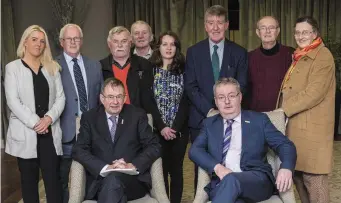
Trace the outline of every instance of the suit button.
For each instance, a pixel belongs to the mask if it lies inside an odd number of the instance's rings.
[[[75,98],[75,101],[78,101],[78,98]]]
[[[289,89],[292,89],[292,87],[289,87]]]
[[[75,116],[78,116],[78,113],[75,113]]]

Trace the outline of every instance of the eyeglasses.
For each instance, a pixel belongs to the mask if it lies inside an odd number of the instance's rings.
[[[307,37],[312,33],[314,32],[312,31],[308,31],[306,30],[302,32],[296,31],[294,32],[294,36],[297,37],[301,36],[306,37]]]
[[[226,96],[222,95],[217,96],[216,99],[220,102],[226,102],[226,100],[228,97],[229,101],[233,101],[233,100],[237,99],[237,98],[240,93],[239,91],[237,94],[230,94]]]
[[[76,42],[80,42],[82,38],[80,37],[76,37],[72,38],[63,38],[63,40],[69,43],[73,42],[72,41]]]
[[[268,29],[271,33],[272,32],[276,31],[278,27],[274,26],[268,26],[270,27],[261,26],[263,27],[259,27],[258,30],[260,30],[262,32],[266,32]]]
[[[116,98],[118,101],[122,101],[125,97],[127,95],[122,94],[116,95],[117,96],[111,95],[107,95],[106,97],[103,93],[102,95],[103,97],[111,101],[112,101]]]

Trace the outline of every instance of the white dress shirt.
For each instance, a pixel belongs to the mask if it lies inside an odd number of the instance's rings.
[[[82,113],[80,109],[80,98],[79,100],[77,85],[75,80],[74,71],[73,69],[74,63],[72,60],[73,58],[64,52],[63,52],[66,62],[68,66],[69,71],[74,85],[78,98],[78,116],[81,116]],[[88,97],[87,79],[85,67],[83,61],[82,57],[80,54],[76,57],[77,59],[77,61],[82,73],[83,79],[85,84],[84,84],[86,89],[87,95],[87,99]]]
[[[242,171],[240,167],[240,163],[242,147],[242,138],[241,119],[241,114],[240,114],[232,120],[235,120],[232,124],[232,132],[229,149],[228,149],[225,161],[225,166],[234,172],[242,172]],[[224,134],[227,127],[227,123],[225,119],[224,120]]]
[[[113,126],[113,123],[110,119],[110,117],[113,115],[111,115],[106,112],[107,120],[109,128],[109,132],[112,126]],[[108,164],[104,166],[100,172],[100,175],[103,177],[107,177],[105,176],[109,174],[106,174],[105,175],[103,174],[106,169],[109,165]],[[116,124],[118,121],[118,116],[116,116]]]
[[[150,47],[149,50],[146,55],[140,57],[146,58],[144,59],[149,59],[151,56],[153,52],[153,51]],[[138,55],[137,52],[136,47],[133,52],[133,54]]]

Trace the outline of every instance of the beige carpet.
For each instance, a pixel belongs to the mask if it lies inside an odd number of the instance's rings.
[[[332,173],[329,178],[330,191],[331,199],[331,203],[341,203],[341,142],[335,142],[334,149],[334,168]],[[184,164],[184,191],[182,201],[184,203],[189,203],[193,202],[193,186],[194,184],[193,179],[193,175],[194,171],[192,162],[189,160],[187,155],[186,153]],[[41,203],[46,203],[44,188],[42,181],[39,184],[39,190],[41,199]],[[23,203],[22,200],[18,203]],[[296,202],[300,202],[297,196],[298,201]]]

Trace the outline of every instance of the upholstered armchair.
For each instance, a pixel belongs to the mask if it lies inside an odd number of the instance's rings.
[[[210,182],[210,178],[208,174],[203,169],[199,168],[198,175],[198,181],[197,190],[194,201],[193,203],[209,203],[208,199],[209,199],[207,194],[204,190],[204,187]],[[292,187],[287,191],[278,195],[274,195],[269,199],[265,201],[260,202],[263,203],[296,203],[294,195],[293,187]],[[272,111],[274,112],[266,112],[271,121],[278,130],[285,134],[285,117],[283,112],[278,112]],[[269,163],[272,167],[274,176],[277,177],[277,173],[280,168],[281,161],[280,160],[271,149],[268,153],[267,155],[267,159]]]
[[[164,182],[162,164],[162,159],[160,158],[153,163],[150,171],[151,175],[152,183],[152,188],[148,194],[142,198],[132,201],[128,201],[128,203],[170,203],[170,202],[167,196],[165,187]],[[77,161],[73,161],[71,166],[70,173],[70,194],[69,203],[97,203],[93,200],[84,200],[85,194],[86,175],[84,167],[79,163]],[[148,115],[148,120],[150,125],[152,126],[152,119],[150,115]]]

